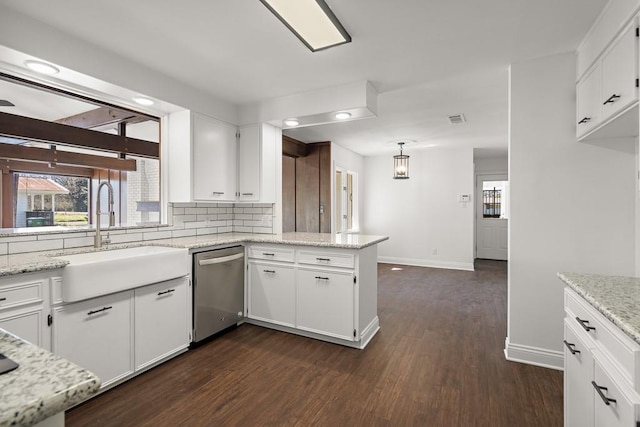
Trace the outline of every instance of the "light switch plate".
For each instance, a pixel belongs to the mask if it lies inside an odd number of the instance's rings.
[[[469,202],[470,200],[470,195],[468,194],[462,194],[460,195],[459,196],[459,202]]]

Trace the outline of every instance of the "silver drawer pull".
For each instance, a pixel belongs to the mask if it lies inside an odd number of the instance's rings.
[[[607,391],[609,390],[607,389],[609,388],[600,386],[594,381],[591,382],[591,383],[604,403],[608,406],[613,402],[613,403],[617,403],[617,400],[605,396],[602,390]]]
[[[587,320],[583,320],[578,317],[575,317],[576,321],[581,325],[584,330],[588,332],[591,330],[595,330],[597,328],[588,325],[589,323],[589,321]]]
[[[212,195],[223,195],[226,193],[222,192],[212,192]]]
[[[575,344],[567,342],[565,339],[564,341],[563,341],[565,345],[573,355],[581,353],[580,350],[576,350],[575,348]]]
[[[263,270],[264,273],[274,274],[277,272],[274,270]]]
[[[170,293],[175,292],[175,289],[170,289],[165,291],[159,292],[158,292],[157,296],[165,295]]]
[[[2,297],[1,299],[0,297],[0,302],[5,301],[8,299],[6,297]]]
[[[328,282],[329,278],[330,277],[327,277],[315,276],[315,279],[322,280],[327,280]]]
[[[254,194],[252,193],[242,193],[243,196],[251,196]]]
[[[109,307],[104,307],[101,309],[89,311],[87,314],[88,315],[96,314],[97,313],[106,311],[112,309],[112,306],[107,306]]]
[[[263,256],[275,256],[275,254],[273,253],[263,253]]]
[[[329,262],[332,260],[329,258],[321,258],[317,257],[316,260],[318,261],[322,261]]]

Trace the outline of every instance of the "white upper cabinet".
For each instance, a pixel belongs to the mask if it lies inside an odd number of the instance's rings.
[[[578,81],[576,89],[577,95],[577,117],[576,134],[579,140],[603,138],[625,137],[638,135],[638,39],[637,18],[633,17],[624,27],[606,46],[604,50],[597,55],[588,69],[584,73],[580,72],[587,63],[587,58],[594,58],[594,46],[603,44],[597,27],[578,50]]]
[[[239,128],[204,115],[184,110],[170,115],[167,121],[169,142],[163,154],[167,157],[168,180],[168,199],[172,202],[185,202],[202,201],[275,203],[276,195],[276,172],[281,146],[278,142],[281,137],[281,130],[267,123],[250,125]]]
[[[232,202],[236,200],[236,127],[199,114],[193,114],[192,126],[193,144],[193,199],[197,201],[223,201]]]
[[[239,148],[239,178],[238,201],[243,202],[275,203],[276,185],[276,164],[278,143],[276,145],[277,130],[274,126],[265,123],[240,127]]]
[[[637,28],[634,24],[626,29],[619,39],[615,41],[611,48],[603,56],[601,65],[602,71],[602,92],[601,96],[602,108],[602,119],[606,120],[628,107],[638,99],[638,91],[636,87],[636,80],[638,76],[637,69],[637,39],[636,34]]]
[[[597,66],[590,70],[586,76],[577,84],[577,136],[580,137],[595,127],[600,121],[601,99],[601,67]]]

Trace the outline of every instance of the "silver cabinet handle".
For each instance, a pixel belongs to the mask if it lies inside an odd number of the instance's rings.
[[[273,253],[263,253],[263,256],[275,256],[275,254]]]
[[[255,193],[242,193],[243,196],[251,196]]]
[[[329,258],[321,258],[317,257],[316,260],[318,261],[322,261],[329,262],[332,260]]]
[[[223,195],[226,193],[222,192],[212,192],[212,195]]]
[[[88,312],[87,315],[90,315],[106,311],[112,309],[112,306],[107,306],[109,307],[103,307],[102,309],[94,310]]]
[[[329,278],[330,277],[327,277],[315,276],[315,279],[322,280],[327,280],[328,282]]]
[[[0,302],[5,301],[8,299],[6,297],[2,297],[1,299],[0,297]]]
[[[175,292],[175,289],[171,289],[164,291],[160,292],[159,291],[157,295],[160,296],[165,295],[170,293]]]
[[[277,272],[274,270],[263,270],[264,273],[274,274]]]

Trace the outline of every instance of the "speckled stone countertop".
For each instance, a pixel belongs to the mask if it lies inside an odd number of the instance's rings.
[[[100,379],[89,371],[0,329],[0,353],[20,364],[18,368],[10,372],[0,375],[0,426],[30,426],[65,410],[95,394],[101,385]]]
[[[558,273],[559,278],[611,321],[626,334],[640,345],[640,278],[617,276],[608,276],[591,274],[571,273]]]
[[[388,239],[388,236],[378,236],[358,234],[299,233],[267,234],[235,233],[224,233],[198,236],[145,241],[105,246],[101,250],[107,250],[146,245],[166,246],[193,249],[197,249],[222,245],[245,243],[255,243],[278,244],[348,249],[362,249],[379,243]],[[66,266],[68,261],[56,258],[56,256],[97,251],[92,247],[83,247],[65,250],[47,251],[0,256],[0,277],[32,272],[60,269]]]

